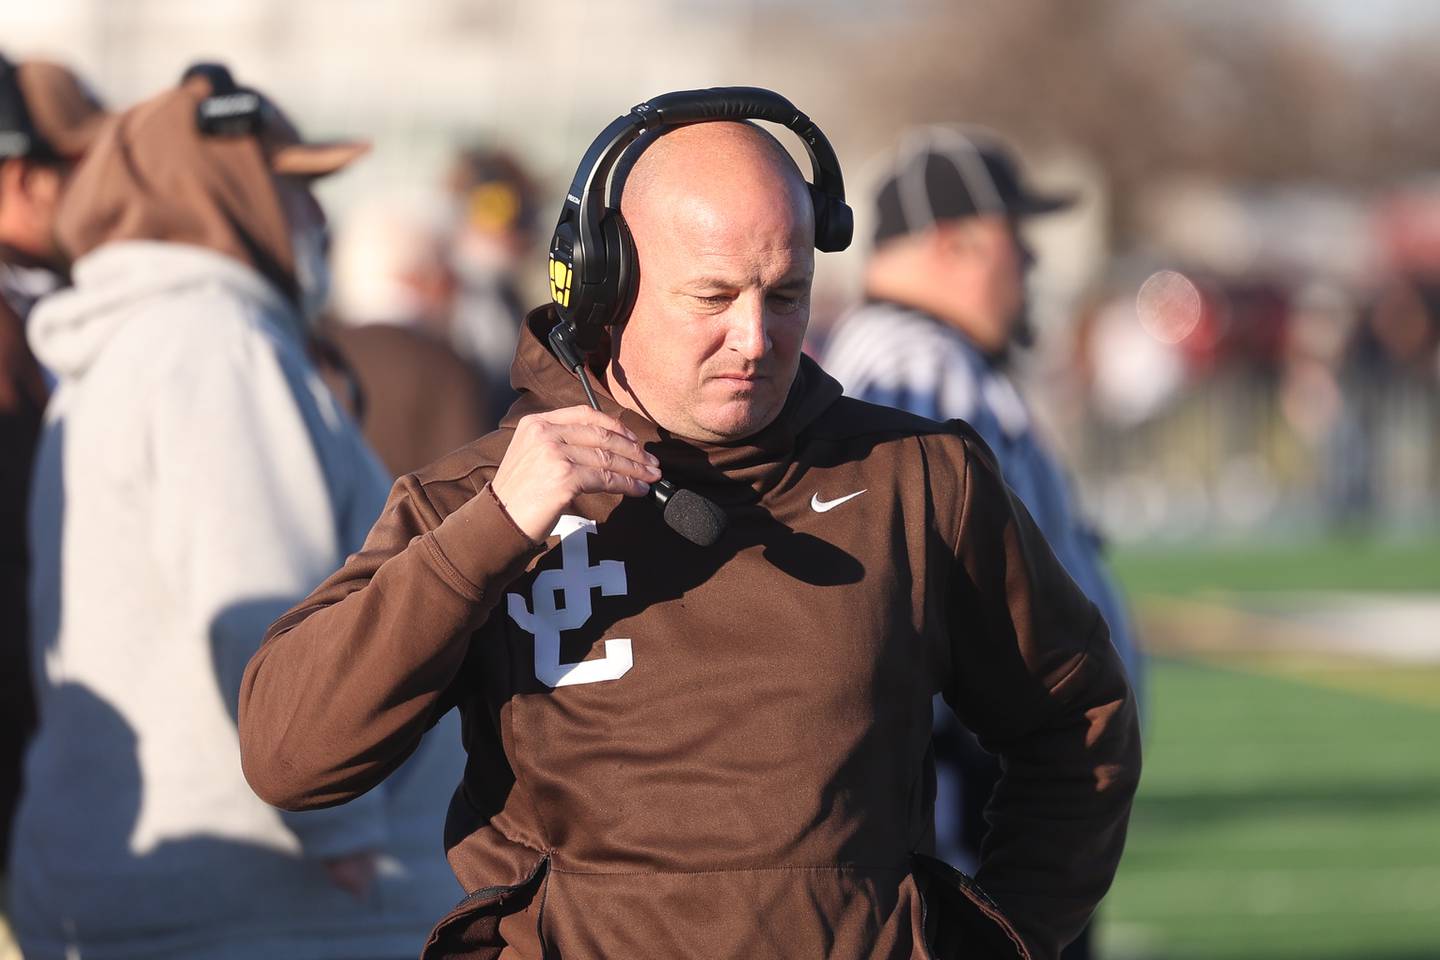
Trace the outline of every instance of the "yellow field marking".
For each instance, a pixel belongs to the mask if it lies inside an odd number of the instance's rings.
[[[1322,687],[1440,711],[1440,664],[1399,662],[1386,657],[1383,645],[1377,642],[1372,654],[1361,644],[1352,644],[1342,651],[1335,649],[1335,635],[1308,623],[1291,620],[1282,615],[1239,609],[1224,602],[1174,598],[1149,598],[1138,605],[1142,634],[1149,649],[1227,667],[1291,679]]]

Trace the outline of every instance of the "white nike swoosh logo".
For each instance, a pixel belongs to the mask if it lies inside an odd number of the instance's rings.
[[[813,494],[810,505],[815,512],[820,513],[826,512],[866,492],[866,488],[854,493],[829,501],[825,501],[821,500],[818,494]]]

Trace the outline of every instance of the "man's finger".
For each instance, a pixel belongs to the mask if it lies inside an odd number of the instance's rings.
[[[580,482],[580,488],[582,493],[616,493],[629,496],[643,496],[649,493],[650,483],[616,469],[577,465],[576,474]]]
[[[617,451],[607,447],[577,445],[566,447],[566,455],[570,462],[581,467],[593,467],[618,473],[646,482],[652,482],[660,478],[660,471],[655,463],[637,461],[624,451]]]
[[[622,435],[597,424],[575,424],[558,427],[554,438],[570,446],[603,449],[643,464],[650,463],[658,464],[658,460],[652,455],[646,452],[641,444],[631,435]]]
[[[550,423],[558,425],[586,424],[600,426],[608,430],[625,436],[632,440],[639,439],[616,418],[612,416],[583,405],[576,405],[537,415]]]

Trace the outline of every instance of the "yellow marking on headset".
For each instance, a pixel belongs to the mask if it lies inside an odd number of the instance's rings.
[[[550,281],[552,300],[562,307],[568,307],[570,297],[572,274],[571,266],[557,259],[552,255],[550,259]]]

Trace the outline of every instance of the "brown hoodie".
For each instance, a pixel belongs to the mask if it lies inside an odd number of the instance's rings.
[[[363,550],[273,628],[245,674],[241,702],[242,759],[251,785],[268,801],[293,810],[341,803],[370,789],[398,765],[443,711],[460,706],[470,763],[452,803],[445,845],[467,896],[434,930],[426,957],[1054,957],[1105,893],[1119,858],[1140,760],[1134,704],[1102,619],[1068,579],[972,431],[841,398],[839,385],[806,359],[782,414],[760,434],[729,446],[682,442],[602,396],[602,405],[644,440],[672,482],[709,496],[727,510],[730,528],[713,548],[697,548],[668,530],[651,504],[608,494],[579,497],[546,545],[530,543],[487,488],[520,415],[582,403],[580,385],[542,346],[550,314],[538,310],[528,321],[512,374],[521,396],[496,432],[398,482]],[[1005,764],[978,879],[1014,926],[970,882],[932,862],[934,775],[929,750],[932,695],[940,691]]]
[[[48,392],[40,369],[25,340],[24,323],[0,296],[0,864],[7,862],[10,825],[19,793],[24,746],[35,725],[35,703],[30,681],[27,593],[29,572],[26,519],[33,460]]]
[[[292,301],[297,295],[294,261],[288,225],[278,195],[267,138],[251,136],[203,136],[197,127],[196,110],[211,89],[208,80],[197,76],[175,89],[169,90],[108,120],[69,182],[57,216],[56,235],[63,252],[73,262],[103,244],[127,240],[150,240],[189,244],[215,250],[256,268]],[[274,113],[271,123],[293,133],[290,124]]]

